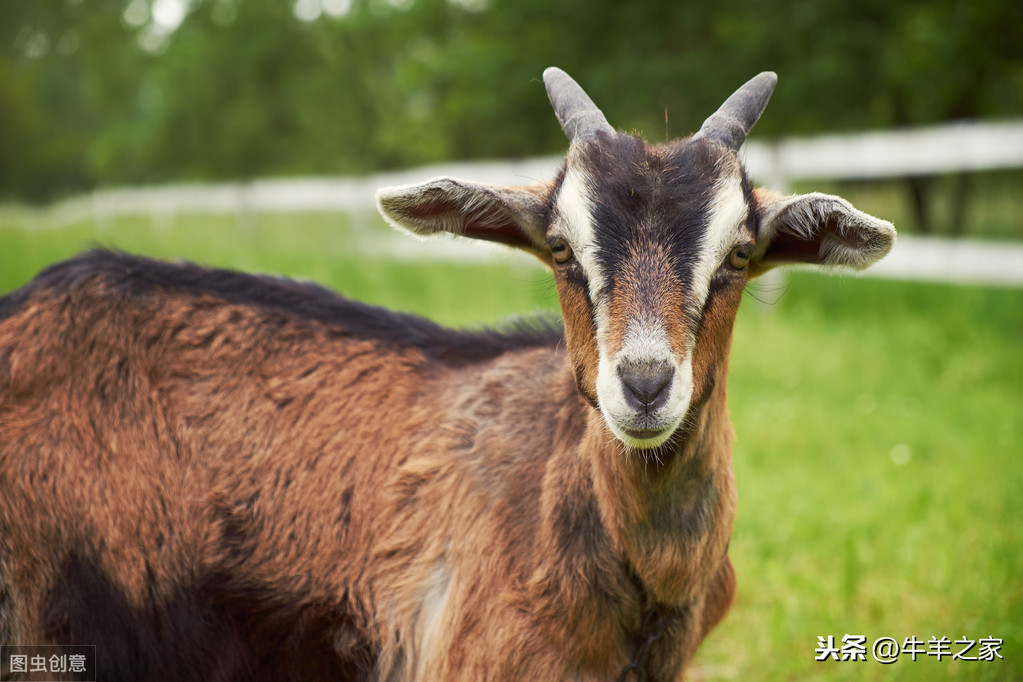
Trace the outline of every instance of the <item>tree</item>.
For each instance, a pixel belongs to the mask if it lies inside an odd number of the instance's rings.
[[[1023,109],[1023,42],[1011,27],[1023,25],[1023,6],[1011,0],[934,0],[833,2],[720,0],[716,3],[624,3],[613,0],[189,0],[182,22],[171,30],[154,20],[153,7],[169,0],[7,0],[0,35],[0,195],[44,197],[101,183],[130,183],[311,173],[355,173],[458,158],[509,157],[557,153],[565,142],[548,108],[539,76],[547,65],[557,64],[579,78],[615,125],[656,140],[688,134],[741,82],[763,69],[778,70],[782,83],[757,131],[759,136],[925,124],[958,118],[1018,116]],[[926,208],[928,182],[914,179],[908,185]],[[968,184],[959,188],[965,203]]]

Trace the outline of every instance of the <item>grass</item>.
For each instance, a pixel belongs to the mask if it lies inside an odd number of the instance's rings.
[[[30,280],[41,268],[98,245],[166,259],[184,259],[204,265],[254,272],[267,272],[316,281],[360,300],[399,310],[425,314],[444,324],[462,326],[499,321],[504,317],[540,309],[556,309],[556,291],[539,268],[521,264],[491,263],[450,265],[415,262],[395,262],[367,256],[358,244],[381,235],[383,223],[364,226],[336,214],[289,216],[271,214],[252,216],[242,224],[231,216],[202,215],[180,216],[163,225],[143,216],[126,216],[98,226],[90,222],[51,229],[28,229],[17,223],[0,221],[0,295]]]
[[[699,653],[706,679],[934,680],[939,679],[1007,680],[1023,678],[1023,500],[1023,419],[1023,292],[834,278],[804,273],[790,275],[786,292],[767,315],[747,305],[736,328],[728,396],[738,436],[735,457],[741,508],[731,547],[741,589],[735,609]],[[834,635],[838,642],[846,634],[906,639],[1003,637],[1003,661],[992,663],[924,659],[882,666],[869,658],[867,663],[813,661],[818,636]]]
[[[779,292],[754,285],[742,308],[734,337],[728,396],[738,437],[734,454],[741,506],[730,550],[739,575],[739,593],[733,610],[700,650],[691,677],[700,680],[1010,680],[1023,678],[1023,292],[845,278],[793,272]],[[0,226],[0,293],[26,282],[36,270],[96,242],[152,255],[314,279],[362,300],[425,314],[447,324],[466,325],[556,306],[552,285],[541,270],[511,265],[417,264],[370,258],[350,247],[361,239],[360,228],[337,216],[255,217],[240,226],[232,218],[182,217],[162,227],[143,219],[124,219],[99,227],[87,223],[49,231]],[[882,635],[897,639],[1002,637],[1001,661],[903,660],[888,666],[873,662],[869,646]],[[867,662],[814,662],[819,636],[848,634],[867,637]],[[779,299],[765,308],[753,297]]]

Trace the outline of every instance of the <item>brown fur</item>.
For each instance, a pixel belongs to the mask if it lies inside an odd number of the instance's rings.
[[[0,514],[5,642],[97,643],[101,666],[117,679],[272,679],[308,679],[338,674],[347,679],[609,679],[629,660],[636,645],[645,589],[683,614],[650,654],[657,679],[671,679],[731,599],[731,582],[719,579],[735,496],[721,491],[708,512],[716,520],[666,535],[657,526],[681,518],[669,509],[679,500],[701,516],[700,486],[673,484],[678,477],[711,479],[723,463],[713,420],[700,420],[686,456],[651,478],[648,467],[608,439],[598,412],[582,402],[563,344],[546,343],[504,352],[487,362],[439,362],[420,349],[348,333],[343,326],[170,286],[134,293],[148,263],[131,259],[126,283],[114,280],[110,267],[99,267],[69,286],[36,285],[0,324]],[[712,582],[712,605],[701,595]]]
[[[553,267],[564,319],[564,335],[534,329],[474,333],[446,331],[424,320],[353,303],[311,286],[98,252],[52,267],[27,286],[0,299],[0,643],[95,644],[103,680],[583,680],[612,681],[635,659],[648,680],[680,680],[699,643],[726,613],[735,593],[735,575],[727,551],[737,506],[725,385],[732,328],[744,285],[751,275],[790,260],[864,267],[890,249],[895,230],[833,197],[754,194],[732,151],[701,135],[658,148],[603,129],[573,145],[568,162],[584,165],[604,277],[609,345],[620,347],[628,321],[652,315],[663,323],[677,358],[692,349],[692,397],[661,445],[633,451],[613,436],[600,408],[596,386],[601,352],[586,275],[578,263],[553,264],[547,241],[565,171],[554,181],[516,190],[443,178],[380,193],[380,207],[392,221],[422,235],[445,231],[519,247]],[[732,237],[757,248],[748,270],[717,266],[701,311],[687,291],[720,173],[738,173],[749,213]]]
[[[596,379],[599,354],[593,321],[593,312],[592,305],[583,286],[578,283],[569,282],[562,278],[557,281],[557,288],[565,322],[566,347],[572,349],[573,369],[580,392],[592,406],[597,407],[596,391]]]
[[[636,311],[642,311],[655,321],[664,325],[674,351],[680,355],[685,355],[684,341],[689,335],[685,332],[683,289],[675,274],[671,261],[662,244],[655,243],[648,237],[632,244],[623,265],[618,271],[615,289],[610,295],[609,324],[606,335],[607,349],[610,354],[616,354],[621,348],[629,321],[633,319]]]

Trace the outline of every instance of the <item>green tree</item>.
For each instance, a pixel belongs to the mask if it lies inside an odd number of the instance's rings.
[[[761,136],[925,124],[960,118],[1019,116],[1023,109],[1023,6],[1011,0],[868,0],[807,3],[803,0],[721,1],[714,3],[626,3],[616,0],[188,0],[183,21],[171,31],[152,16],[159,0],[6,0],[0,32],[0,195],[41,198],[99,184],[319,173],[355,173],[458,158],[517,157],[558,152],[566,144],[546,102],[539,76],[552,63],[577,76],[617,128],[635,129],[652,140],[689,134],[740,82],[766,68],[778,71],[782,82],[757,132]],[[926,207],[927,181],[914,179],[908,185]]]

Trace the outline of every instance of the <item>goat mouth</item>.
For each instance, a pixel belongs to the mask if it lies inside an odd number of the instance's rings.
[[[660,437],[668,429],[622,429],[629,438],[642,441]]]
[[[621,427],[618,434],[619,439],[631,448],[640,449],[649,449],[659,447],[669,440],[675,431],[677,425],[670,425],[666,427],[657,429],[632,429]]]

